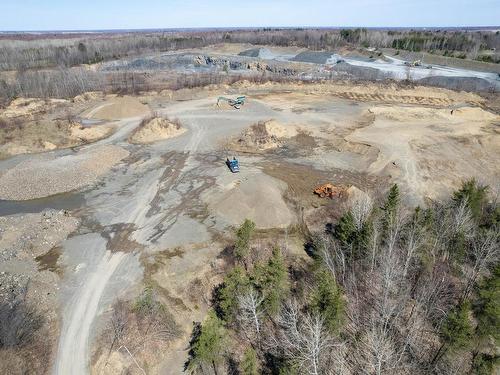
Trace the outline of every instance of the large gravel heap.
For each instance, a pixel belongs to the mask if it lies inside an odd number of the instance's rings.
[[[87,151],[80,151],[79,153],[55,158],[51,157],[47,158],[42,156],[38,159],[31,159],[20,163],[7,171],[0,176],[0,199],[9,200],[26,200],[44,197],[80,189],[93,183],[113,166],[129,154],[125,149],[112,145],[106,145]]]

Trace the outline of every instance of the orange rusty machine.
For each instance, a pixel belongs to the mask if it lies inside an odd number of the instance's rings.
[[[345,191],[345,188],[340,186],[336,186],[330,183],[326,183],[315,188],[313,192],[322,198],[328,197],[330,198],[339,197],[339,198],[343,196]]]

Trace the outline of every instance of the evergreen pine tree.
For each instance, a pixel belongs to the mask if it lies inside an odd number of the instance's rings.
[[[245,260],[249,253],[249,245],[251,237],[255,229],[255,223],[249,219],[245,219],[242,225],[237,229],[236,234],[237,239],[235,245],[235,254],[238,260],[242,261]]]
[[[322,267],[316,274],[316,285],[311,297],[311,309],[323,316],[326,324],[331,333],[337,333],[342,322],[345,306],[341,291],[330,273]]]
[[[218,373],[217,368],[221,361],[226,347],[226,333],[222,321],[217,316],[214,311],[210,311],[202,326],[198,336],[193,342],[191,351],[192,355],[189,365],[190,369],[211,365],[216,375]]]
[[[272,315],[276,314],[279,310],[282,301],[288,296],[290,288],[287,269],[281,252],[278,248],[274,248],[272,255],[266,264],[260,264],[256,266],[252,280],[254,283],[256,288],[264,298],[263,305],[266,311]]]

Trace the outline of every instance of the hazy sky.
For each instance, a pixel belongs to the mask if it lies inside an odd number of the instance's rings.
[[[146,28],[281,26],[426,26],[498,26],[500,22],[500,0],[303,0],[171,0],[4,0],[0,0],[0,30],[62,30]]]

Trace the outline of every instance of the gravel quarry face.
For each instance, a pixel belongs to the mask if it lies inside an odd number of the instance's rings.
[[[381,81],[386,80],[407,81],[451,89],[481,92],[500,91],[500,68],[488,67],[489,71],[480,71],[434,64],[421,63],[416,66],[411,65],[412,61],[406,61],[397,57],[385,55],[380,50],[376,53],[367,51],[313,51],[299,48],[261,47],[235,44],[231,45],[224,44],[213,47],[152,54],[131,58],[106,62],[96,65],[97,70],[105,72],[136,72],[154,76],[161,76],[166,72],[174,74],[221,74],[254,77],[264,74],[274,75],[280,78],[297,78],[313,81],[328,79],[343,79]]]
[[[56,374],[112,373],[112,369],[138,371],[126,351],[113,351],[111,365],[106,369],[108,348],[100,350],[100,336],[109,319],[109,307],[120,297],[132,302],[146,283],[160,287],[162,300],[181,327],[181,336],[162,352],[159,362],[150,364],[151,373],[181,373],[193,322],[202,319],[209,303],[211,287],[219,282],[222,268],[220,253],[232,240],[233,229],[246,218],[253,219],[260,231],[284,231],[300,222],[310,226],[319,225],[318,217],[331,219],[345,202],[337,200],[322,200],[311,193],[317,185],[329,182],[371,195],[382,193],[393,183],[398,183],[411,204],[425,205],[427,200],[444,197],[465,178],[476,177],[494,188],[500,179],[500,137],[498,131],[500,116],[488,110],[489,101],[476,94],[417,86],[413,87],[371,83],[291,84],[240,82],[231,86],[216,86],[209,90],[185,90],[180,101],[171,96],[151,94],[136,98],[105,98],[95,94],[81,111],[81,118],[113,120],[114,133],[94,143],[72,149],[17,156],[0,162],[0,239],[16,250],[16,267],[10,267],[11,257],[0,260],[0,268],[21,275],[29,268],[34,276],[37,262],[44,264],[43,274],[56,285],[49,301],[40,303],[52,311],[56,323],[51,369]],[[130,138],[150,112],[178,121],[185,130],[173,137],[162,137],[153,131],[154,142],[131,143]],[[231,97],[246,95],[247,101],[240,110],[216,105],[219,95]],[[241,172],[233,175],[225,165],[226,157],[240,159]],[[21,227],[36,234],[34,239],[20,239],[15,235]],[[245,148],[237,142],[244,138]]]

